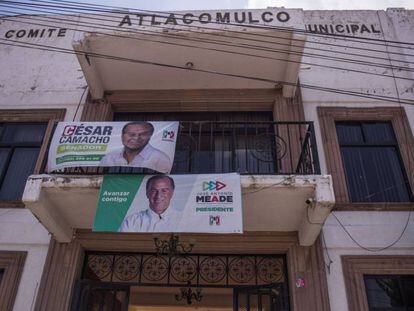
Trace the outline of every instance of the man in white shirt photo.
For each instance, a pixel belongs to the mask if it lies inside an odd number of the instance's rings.
[[[171,177],[163,175],[156,175],[149,178],[146,184],[146,195],[149,201],[149,208],[145,210],[130,215],[126,217],[119,228],[119,232],[177,232],[177,226],[181,217],[181,213],[170,207],[170,202],[174,193],[175,185],[174,181]]]
[[[102,166],[120,166],[143,167],[152,169],[162,173],[168,173],[171,168],[171,162],[168,156],[163,152],[149,144],[150,139],[154,132],[154,127],[150,122],[140,121],[133,121],[125,124],[122,130],[122,136],[121,136],[123,148],[109,153],[102,158],[100,164]]]

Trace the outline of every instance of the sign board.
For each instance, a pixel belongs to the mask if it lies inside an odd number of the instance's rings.
[[[242,209],[240,175],[232,173],[230,174],[177,175],[105,175],[100,192],[97,210],[93,227],[93,231],[132,232],[191,232],[214,233],[242,233]]]
[[[48,172],[67,167],[94,166],[120,166],[148,168],[163,173],[170,173],[173,162],[179,122],[154,122],[134,121],[132,122],[60,122],[57,126],[49,149],[48,166]]]

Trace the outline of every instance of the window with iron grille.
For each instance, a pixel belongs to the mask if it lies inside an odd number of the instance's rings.
[[[412,201],[412,197],[407,176],[403,164],[398,144],[393,129],[391,122],[368,122],[336,122],[336,128],[348,189],[348,194],[351,202],[405,202]]]
[[[275,173],[278,169],[276,145],[274,141],[275,129],[272,112],[162,112],[158,113],[115,113],[114,121],[133,121],[137,120],[148,121],[180,121],[180,128],[172,173],[207,173],[218,172],[222,173],[229,172],[271,174]]]
[[[26,181],[29,175],[32,174],[36,164],[47,126],[47,123],[2,123],[0,126],[0,200],[15,201],[20,200],[25,186]]]
[[[414,275],[387,275],[383,276],[377,275],[365,275],[364,279],[366,294],[370,311],[405,311],[414,310]]]

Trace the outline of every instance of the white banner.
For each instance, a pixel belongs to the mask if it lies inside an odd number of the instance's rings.
[[[151,176],[137,175],[106,175],[99,194],[98,205],[93,230],[98,231],[127,232],[192,232],[215,233],[243,233],[242,218],[242,208],[240,174],[232,173],[230,174],[176,175],[155,175]]]
[[[173,163],[179,122],[155,122],[134,121],[130,122],[58,122],[49,150],[48,165],[48,172],[67,167],[94,166],[122,166],[148,168],[163,173],[170,173]]]

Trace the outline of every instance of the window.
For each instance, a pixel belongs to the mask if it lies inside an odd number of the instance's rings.
[[[33,173],[48,124],[47,122],[40,123],[0,123],[0,200],[15,201],[20,200],[25,186],[26,181],[28,176]]]
[[[388,275],[384,276],[372,275],[364,275],[364,280],[369,309],[371,311],[387,311],[414,310],[414,275]]]
[[[334,192],[336,201],[335,208],[342,210],[375,210],[379,208],[397,210],[404,210],[411,209],[413,205],[412,187],[414,186],[414,169],[409,169],[414,167],[414,138],[404,108],[397,107],[350,108],[346,107],[318,107],[322,143],[325,153],[327,172],[332,175]]]
[[[27,252],[7,251],[0,251],[0,310],[12,310],[23,270],[25,261],[26,260]]]
[[[346,255],[341,257],[349,310],[368,311],[394,311],[399,310],[410,311],[414,310],[414,257],[401,255],[390,256],[356,255]]]
[[[397,141],[392,126],[391,122],[336,122],[336,128],[341,155],[346,177],[349,199],[353,202],[406,202],[411,201],[409,183],[405,173]]]

